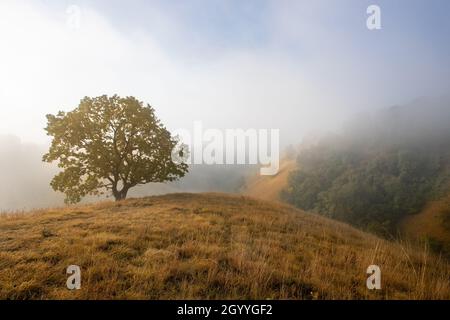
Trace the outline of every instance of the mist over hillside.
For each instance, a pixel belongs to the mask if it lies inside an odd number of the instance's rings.
[[[42,162],[42,156],[47,150],[47,146],[30,143],[24,143],[17,137],[10,135],[0,135],[0,165],[2,169],[0,189],[0,211],[11,211],[60,206],[64,204],[64,195],[53,190],[50,186],[50,181],[59,170],[56,164],[49,164]],[[168,183],[152,183],[138,187],[130,191],[130,197],[135,197],[164,194],[174,192],[202,192],[206,191],[225,192],[237,192],[242,185],[244,176],[257,169],[250,166],[225,166],[194,165],[182,180]],[[106,198],[90,196],[83,200],[84,203],[94,202]]]
[[[0,210],[18,210],[43,207],[61,204],[63,200],[63,196],[54,192],[50,187],[49,182],[57,171],[55,166],[44,164],[42,161],[42,156],[46,150],[40,145],[28,143],[24,143],[18,138],[14,136],[0,136],[0,163],[2,183],[0,185]]]
[[[348,121],[342,132],[330,134],[319,139],[303,152],[302,167],[307,168],[309,161],[306,161],[305,155],[311,155],[319,150],[332,150],[351,154],[374,153],[375,151],[385,153],[400,147],[436,155],[435,161],[448,161],[450,146],[450,97],[443,98],[420,98],[409,104],[382,109],[371,114],[362,114]],[[21,142],[20,138],[10,135],[0,135],[0,165],[3,170],[0,197],[0,210],[24,210],[63,205],[64,195],[52,190],[49,183],[58,170],[57,165],[42,163],[42,156],[47,150],[46,145]],[[166,183],[153,183],[133,189],[130,193],[131,197],[154,195],[176,192],[202,192],[206,191],[223,192],[238,192],[244,183],[244,178],[258,173],[256,166],[240,165],[193,165],[186,176],[181,181]],[[313,194],[316,198],[324,190],[316,190],[314,186],[306,184],[307,191],[303,194]],[[84,203],[100,200],[96,197],[86,197]],[[292,195],[290,202],[296,203],[296,197]],[[316,209],[311,204],[303,209]],[[447,180],[443,179],[441,183],[446,184]],[[301,136],[296,140],[301,142]]]
[[[151,303],[167,318],[241,318],[304,313],[292,300],[450,299],[450,0],[245,0],[153,0],[119,1],[0,0],[0,193],[0,300],[147,300],[172,300],[168,303]],[[315,316],[330,309],[308,303]],[[14,302],[18,311],[30,309]]]
[[[303,150],[298,157],[298,169],[291,174],[287,188],[281,193],[284,199],[302,209],[313,211],[338,219],[381,234],[395,234],[400,220],[407,215],[417,213],[422,209],[428,201],[445,196],[450,188],[450,98],[422,98],[403,106],[396,106],[368,115],[362,115],[351,121],[341,133],[327,136],[312,146]]]
[[[436,146],[446,145],[450,144],[450,96],[442,97],[424,97],[416,99],[409,104],[392,106],[370,114],[366,113],[354,118],[347,123],[340,138],[342,142],[355,145],[358,144],[363,144],[367,146],[387,146],[397,145],[421,147]]]

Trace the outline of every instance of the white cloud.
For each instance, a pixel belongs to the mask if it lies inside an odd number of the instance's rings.
[[[325,3],[295,2],[278,3],[270,10],[271,15],[266,21],[269,34],[263,45],[251,48],[235,47],[211,55],[207,41],[201,43],[201,35],[196,40],[197,58],[193,60],[183,57],[189,50],[183,51],[190,39],[183,39],[184,22],[157,10],[151,13],[161,27],[157,30],[141,28],[116,29],[118,24],[88,6],[81,6],[80,30],[73,30],[67,26],[66,8],[57,9],[49,6],[38,6],[32,2],[4,0],[0,4],[0,38],[2,42],[0,53],[0,133],[14,134],[26,141],[48,142],[44,132],[45,114],[75,108],[82,97],[108,94],[133,95],[155,106],[157,113],[169,128],[190,127],[194,120],[202,120],[208,126],[233,128],[242,127],[280,128],[282,138],[290,137],[290,142],[298,141],[304,132],[314,129],[331,130],[350,114],[360,109],[378,107],[404,101],[396,98],[411,92],[406,78],[412,78],[411,63],[405,63],[397,70],[389,62],[373,60],[376,54],[368,56],[351,45],[351,37],[346,36],[346,31],[327,23],[342,14],[335,7]],[[159,42],[164,36],[167,31],[167,38],[180,41],[169,50]],[[300,57],[285,47],[293,43],[300,48]],[[364,9],[361,13],[361,28],[365,28]]]
[[[27,141],[46,141],[44,136],[45,114],[74,108],[82,96],[118,93],[124,95],[134,95],[155,105],[159,116],[172,128],[183,126],[189,128],[193,120],[199,119],[208,124],[221,127],[273,127],[298,128],[300,122],[307,129],[314,119],[319,119],[325,109],[318,109],[318,104],[326,103],[320,93],[306,81],[306,74],[281,54],[259,49],[231,51],[221,55],[216,59],[190,65],[182,59],[177,60],[163,50],[150,34],[142,32],[124,34],[115,29],[104,17],[87,7],[81,7],[80,29],[74,31],[66,25],[66,11],[58,12],[23,2],[7,1],[0,4],[0,36],[4,44],[0,54],[0,100],[2,104],[0,111],[0,133],[10,133],[18,135]],[[293,111],[296,119],[285,115]]]

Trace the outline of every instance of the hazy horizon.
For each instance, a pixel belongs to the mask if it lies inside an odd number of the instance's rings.
[[[153,106],[157,115],[169,130],[192,129],[194,121],[202,121],[204,128],[227,129],[280,129],[280,145],[297,144],[306,136],[338,131],[345,123],[359,114],[371,113],[395,105],[407,105],[420,97],[441,97],[447,94],[450,81],[449,41],[450,21],[446,16],[450,3],[445,1],[375,1],[381,10],[381,30],[369,30],[366,25],[368,7],[373,1],[330,2],[326,1],[179,1],[133,1],[126,3],[118,1],[75,1],[70,3],[51,0],[29,1],[0,0],[0,36],[5,44],[0,52],[0,148],[3,156],[0,160],[9,170],[4,174],[3,195],[9,202],[25,202],[40,203],[53,193],[48,184],[56,168],[39,161],[51,141],[45,134],[46,114],[73,110],[84,96],[114,95],[133,96]],[[10,207],[0,201],[0,209]]]

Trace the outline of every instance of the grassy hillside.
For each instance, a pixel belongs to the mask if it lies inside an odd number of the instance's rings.
[[[283,160],[280,165],[279,171],[276,175],[272,176],[263,176],[258,174],[250,178],[242,192],[246,195],[257,198],[267,200],[276,201],[280,201],[280,192],[287,186],[288,182],[288,177],[291,171],[295,169],[296,165],[295,159],[289,159],[287,160]]]
[[[347,225],[301,211],[285,205],[266,202],[245,197],[219,194],[174,194],[117,202],[107,202],[94,205],[37,211],[21,215],[5,215],[0,218],[0,299],[7,299],[107,299],[114,298],[137,299],[213,298],[294,299],[372,299],[390,298],[437,299],[450,298],[450,266],[418,248],[391,243],[355,229]],[[366,268],[372,264],[380,265],[382,273],[382,290],[370,291],[366,289]],[[67,276],[64,271],[71,264],[80,265],[82,281],[80,290],[70,291],[65,287]]]
[[[401,224],[401,229],[405,234],[407,236],[413,239],[425,240],[428,241],[435,251],[441,252],[446,256],[450,258],[450,193],[448,196],[436,201],[430,202],[420,213],[406,217]]]

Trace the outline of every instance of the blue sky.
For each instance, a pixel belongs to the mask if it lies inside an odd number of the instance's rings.
[[[296,141],[312,130],[335,130],[346,119],[358,113],[409,102],[420,96],[446,94],[450,89],[450,1],[442,0],[421,1],[417,0],[375,1],[356,0],[252,1],[186,0],[159,1],[81,0],[60,1],[54,0],[3,0],[0,15],[0,35],[9,45],[0,54],[0,67],[7,71],[0,73],[0,99],[11,108],[0,110],[0,134],[14,134],[26,140],[46,141],[42,129],[45,123],[45,114],[74,108],[83,95],[114,94],[133,95],[154,105],[158,114],[170,128],[188,127],[197,119],[212,127],[227,128],[241,127],[282,128],[282,139]],[[370,31],[366,28],[366,8],[372,4],[380,5],[382,30]],[[78,5],[82,14],[80,30],[67,30],[65,23],[69,5]]]
[[[274,17],[280,11],[289,11],[289,25],[293,28],[303,28],[302,21],[310,21],[328,31],[330,35],[340,34],[340,40],[357,50],[377,46],[385,47],[390,46],[406,49],[415,42],[432,46],[436,53],[450,54],[449,38],[450,34],[450,2],[443,0],[397,0],[393,1],[355,0],[312,0],[274,1],[260,0],[246,1],[204,0],[179,0],[163,1],[133,0],[129,1],[117,0],[105,0],[95,1],[84,0],[80,1],[41,1],[51,3],[55,8],[75,4],[81,7],[91,7],[105,15],[116,29],[124,33],[139,29],[154,35],[170,50],[179,45],[196,51],[196,45],[206,46],[221,50],[273,46],[295,55],[301,53],[302,43],[294,38],[284,38],[276,29]],[[378,4],[382,10],[382,21],[384,30],[370,34],[365,27],[365,9],[372,4]],[[168,34],[166,26],[178,27],[175,33]],[[326,36],[316,41],[331,41]],[[277,42],[279,36],[283,37],[283,41]]]

